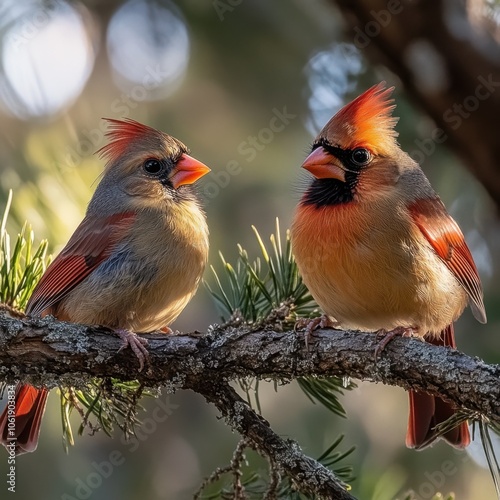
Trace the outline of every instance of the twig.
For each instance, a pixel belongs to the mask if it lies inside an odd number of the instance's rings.
[[[278,496],[278,489],[280,482],[280,475],[278,469],[274,463],[269,459],[269,483],[266,491],[264,496],[264,500],[277,500]]]
[[[222,468],[218,468],[206,478],[205,478],[193,497],[193,500],[198,500],[200,499],[204,489],[209,485],[221,479],[222,475],[228,473],[232,473],[233,477],[233,500],[246,500],[246,496],[244,487],[241,481],[242,473],[241,469],[242,463],[245,459],[244,450],[249,444],[247,440],[244,438],[239,441],[236,447],[229,465]]]
[[[273,431],[265,419],[253,411],[251,407],[238,395],[234,389],[223,381],[209,380],[203,377],[188,383],[191,388],[204,396],[206,400],[216,406],[231,427],[242,435],[252,444],[256,451],[265,456],[279,467],[291,480],[299,491],[326,499],[349,500],[355,499],[346,490],[345,485],[338,480],[332,472],[315,460],[304,455],[297,443],[291,440],[284,440]]]

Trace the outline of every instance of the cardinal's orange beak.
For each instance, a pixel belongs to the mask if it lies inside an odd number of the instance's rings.
[[[175,189],[182,185],[191,184],[209,172],[211,169],[201,162],[186,154],[183,154],[177,162],[172,174],[171,181]]]
[[[340,161],[336,158],[325,151],[322,147],[318,147],[306,158],[302,166],[304,168],[317,178],[330,178],[337,179],[345,183],[345,172]]]

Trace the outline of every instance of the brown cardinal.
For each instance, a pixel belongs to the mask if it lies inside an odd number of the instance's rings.
[[[469,302],[476,320],[486,323],[481,284],[477,270],[461,231],[446,209],[421,169],[398,145],[394,128],[392,88],[388,89],[381,83],[371,88],[339,111],[326,125],[315,140],[310,154],[303,165],[315,178],[304,194],[294,216],[291,233],[294,254],[305,283],[324,312],[346,328],[416,335],[436,345],[455,347],[453,324]],[[410,392],[410,411],[406,445],[420,450],[438,438],[434,427],[454,414],[455,409],[442,399],[422,393]],[[470,441],[468,425],[464,423],[445,434],[443,438],[455,447],[466,447]]]
[[[204,214],[190,184],[209,172],[209,168],[189,155],[185,145],[171,136],[132,120],[121,121],[109,119],[108,144],[99,151],[108,160],[103,176],[91,200],[85,217],[59,255],[46,270],[28,302],[26,313],[33,316],[53,315],[59,319],[79,323],[104,325],[114,330],[122,340],[122,348],[129,345],[138,356],[141,370],[147,353],[144,342],[133,332],[149,332],[159,329],[166,331],[187,304],[197,289],[208,258],[208,230]],[[0,433],[2,444],[7,445],[15,439],[17,453],[34,451],[37,446],[41,421],[48,393],[48,389],[22,385],[17,387],[15,413],[15,434],[8,429],[6,410],[0,417]]]

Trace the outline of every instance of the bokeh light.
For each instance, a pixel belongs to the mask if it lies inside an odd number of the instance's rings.
[[[173,91],[183,79],[189,59],[189,38],[187,28],[178,9],[168,1],[160,3],[146,0],[131,0],[123,5],[114,15],[110,23],[107,34],[107,45],[109,58],[116,77],[116,83],[125,91],[138,93],[136,100],[153,100],[164,97]]]
[[[11,23],[4,37],[4,42],[2,50],[3,76],[0,80],[0,98],[10,113],[22,119],[54,115],[69,106],[80,94],[91,72],[94,61],[94,52],[82,16],[76,7],[61,1],[44,4],[29,2],[16,12],[17,16]]]
[[[353,75],[359,75],[363,70],[363,61],[357,48],[353,44],[341,43],[313,55],[306,66],[305,70],[308,80],[310,95],[308,102],[310,113],[306,126],[312,135],[316,136],[319,131],[331,117],[333,112],[339,109],[344,102],[344,96],[356,88],[357,82]]]

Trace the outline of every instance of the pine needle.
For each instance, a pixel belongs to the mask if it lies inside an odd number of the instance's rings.
[[[500,498],[500,470],[493,445],[490,437],[488,425],[482,418],[478,422],[480,432],[480,436],[483,448],[488,465],[495,487],[497,498]]]
[[[357,387],[352,381],[347,386],[343,379],[335,377],[324,378],[306,377],[296,379],[299,385],[309,399],[314,403],[318,402],[324,406],[333,413],[341,417],[346,417],[346,413],[337,397],[343,395],[345,390],[351,390]]]
[[[42,240],[34,251],[34,234],[30,226],[25,222],[15,241],[14,247],[11,249],[11,238],[6,228],[7,222],[12,201],[12,191],[9,191],[8,200],[0,224],[0,302],[8,305],[19,310],[24,310],[32,292],[49,263],[51,259],[47,254],[48,244],[47,240]]]
[[[215,286],[205,285],[215,301],[223,322],[227,322],[234,314],[241,313],[249,325],[264,321],[270,316],[274,317],[273,312],[286,305],[288,314],[281,320],[289,326],[293,325],[298,316],[311,316],[318,315],[318,307],[301,279],[291,248],[290,234],[287,230],[284,243],[282,240],[279,220],[276,218],[276,232],[269,238],[272,250],[269,250],[257,229],[252,226],[261,255],[252,260],[248,257],[248,252],[238,244],[238,258],[236,264],[232,265],[225,260],[224,256],[219,253],[224,272],[219,275],[215,268],[211,268],[215,281]]]

